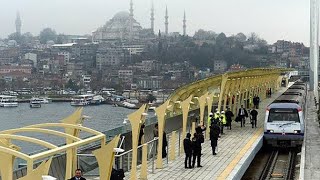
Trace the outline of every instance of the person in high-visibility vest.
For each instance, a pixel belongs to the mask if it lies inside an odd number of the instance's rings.
[[[225,134],[223,132],[224,126],[226,126],[227,124],[225,113],[226,112],[222,111],[220,117],[221,125],[220,123],[221,130],[221,134]]]
[[[209,127],[213,122],[213,118],[212,120],[213,116],[213,114],[214,113],[210,112],[208,117],[208,121]]]
[[[218,123],[216,124],[220,126],[220,112],[218,110],[214,113],[213,117],[214,121],[215,121]]]

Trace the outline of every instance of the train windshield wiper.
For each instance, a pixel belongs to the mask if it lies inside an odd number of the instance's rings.
[[[287,123],[280,125],[278,126],[280,127],[284,127],[282,126],[290,125],[296,122],[289,122],[291,123]]]

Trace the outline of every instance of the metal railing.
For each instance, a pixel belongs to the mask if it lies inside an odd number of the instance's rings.
[[[138,146],[137,151],[138,149],[137,160],[137,168],[138,170],[142,162],[142,148],[146,143],[147,147],[147,162],[150,171],[154,174],[155,166],[155,162],[157,158],[158,137],[155,138],[143,144]],[[78,160],[78,167],[82,169],[85,173],[86,176],[99,176],[99,168],[96,160],[93,154],[77,154]],[[131,149],[127,151],[122,153],[118,153],[115,155],[115,159],[113,167],[115,169],[123,169],[125,173],[126,172],[129,172],[132,168],[132,158],[133,150]],[[177,140],[173,150],[171,148],[171,133],[167,135],[167,139],[168,145],[166,149],[167,155],[165,159],[163,159],[164,163],[168,164],[169,162],[169,155],[171,151],[175,151],[175,153],[179,156],[180,156],[181,146],[180,141],[181,143],[181,129],[176,132],[177,134]]]

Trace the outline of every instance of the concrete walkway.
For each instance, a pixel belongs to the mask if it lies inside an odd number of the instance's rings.
[[[317,115],[316,108],[314,103],[314,99],[313,92],[309,91],[307,106],[307,116],[306,123],[305,144],[305,161],[304,166],[305,164],[304,173],[304,179],[309,180],[320,179],[320,131],[319,124],[317,120]]]
[[[224,133],[218,142],[218,152],[216,156],[212,156],[212,151],[209,140],[205,141],[202,146],[202,153],[201,162],[202,168],[186,169],[184,167],[184,154],[183,154],[175,160],[168,163],[164,163],[163,169],[156,169],[152,174],[151,163],[148,167],[148,180],[186,180],[188,179],[193,180],[195,179],[200,180],[226,179],[230,179],[233,173],[232,171],[242,165],[241,160],[246,153],[250,151],[259,136],[261,139],[263,132],[263,127],[265,115],[265,107],[281,94],[283,93],[286,88],[282,88],[275,94],[273,94],[271,98],[266,99],[260,104],[260,108],[258,111],[258,128],[252,128],[248,118],[246,121],[246,127],[241,128],[240,123],[232,122],[232,130],[225,129]],[[125,180],[130,178],[130,176],[127,172]],[[99,179],[100,178],[87,178],[88,180]]]

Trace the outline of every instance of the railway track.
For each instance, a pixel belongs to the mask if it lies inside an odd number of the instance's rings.
[[[263,170],[260,176],[259,180],[292,180],[294,179],[295,169],[295,161],[297,153],[293,151],[286,152],[282,151],[275,150],[271,152],[264,169]]]

